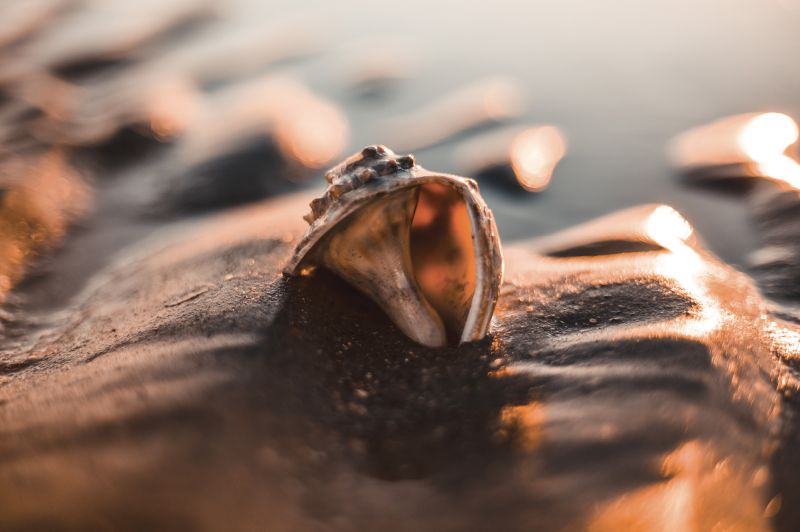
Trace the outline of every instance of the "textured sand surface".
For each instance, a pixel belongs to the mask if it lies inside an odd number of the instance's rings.
[[[602,246],[587,257],[551,258],[535,254],[535,242],[507,247],[508,270],[492,335],[481,343],[436,351],[413,345],[369,302],[324,270],[306,278],[288,278],[279,273],[303,227],[289,212],[303,212],[306,196],[267,203],[185,224],[128,250],[90,282],[69,312],[58,313],[27,338],[36,341],[5,356],[8,376],[0,389],[1,415],[0,521],[5,529],[311,529],[469,529],[594,528],[707,529],[718,523],[742,531],[769,527],[763,513],[776,491],[770,475],[771,452],[780,442],[780,400],[768,377],[777,373],[770,328],[775,324],[749,279],[714,260],[692,241],[652,251],[603,255]],[[625,214],[632,235],[653,216],[653,207]]]

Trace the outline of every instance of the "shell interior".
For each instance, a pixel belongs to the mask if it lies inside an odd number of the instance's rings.
[[[410,249],[414,277],[424,297],[435,310],[443,322],[449,343],[459,343],[476,288],[476,262],[471,217],[461,194],[450,186],[432,183],[420,186],[419,197],[411,226]]]

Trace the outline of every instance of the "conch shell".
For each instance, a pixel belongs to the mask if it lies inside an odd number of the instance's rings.
[[[288,274],[308,273],[316,266],[323,266],[337,274],[376,302],[406,335],[418,343],[433,347],[479,340],[486,336],[497,299],[503,271],[503,260],[497,229],[491,212],[480,195],[475,181],[453,175],[431,172],[417,165],[412,155],[398,156],[382,145],[367,147],[324,174],[329,185],[323,196],[311,202],[311,212],[304,218],[311,224],[285,269]]]

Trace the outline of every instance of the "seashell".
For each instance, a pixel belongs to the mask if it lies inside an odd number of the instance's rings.
[[[311,225],[298,245],[285,270],[288,274],[308,273],[316,266],[323,266],[336,273],[377,303],[406,335],[418,343],[433,347],[479,340],[486,336],[497,299],[503,271],[503,261],[497,229],[491,212],[480,195],[475,181],[454,175],[431,172],[419,166],[412,155],[398,156],[383,146],[373,145],[352,156],[325,174],[329,186],[323,196],[311,201],[311,212],[305,218]]]

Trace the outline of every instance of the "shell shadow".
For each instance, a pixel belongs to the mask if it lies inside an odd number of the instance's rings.
[[[372,301],[362,296],[333,274],[321,268],[310,276],[281,279],[288,296],[266,333],[270,365],[280,358],[280,366],[307,384],[294,392],[301,395],[306,412],[342,436],[350,456],[362,470],[381,479],[395,480],[480,474],[487,464],[505,456],[508,448],[495,442],[496,423],[500,410],[509,400],[501,381],[491,376],[496,355],[490,339],[457,347],[431,349],[417,345],[402,334]]]

